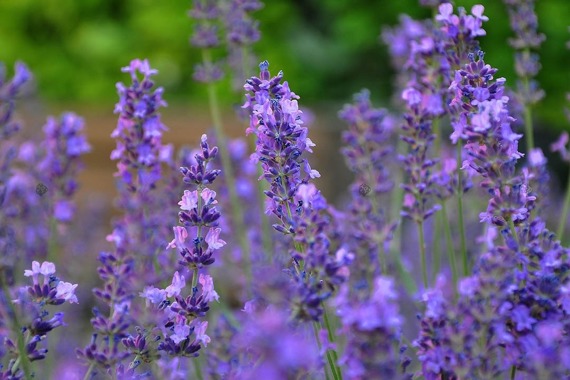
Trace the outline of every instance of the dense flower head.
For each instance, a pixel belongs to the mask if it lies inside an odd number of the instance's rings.
[[[182,226],[173,227],[175,239],[166,248],[176,248],[181,256],[181,264],[191,267],[200,267],[210,265],[215,261],[213,253],[227,243],[219,237],[221,230],[218,226],[221,215],[217,208],[216,192],[205,186],[211,184],[221,172],[217,169],[208,169],[208,164],[217,157],[218,147],[210,148],[207,139],[207,135],[202,135],[200,144],[201,149],[195,156],[195,162],[193,166],[180,168],[185,183],[193,186],[197,190],[185,190],[181,200],[178,204],[180,205],[179,220]],[[190,241],[186,242],[189,236],[196,236]],[[203,236],[204,229],[208,227],[207,234]]]
[[[250,125],[246,132],[255,133],[257,137],[256,151],[251,158],[260,162],[263,170],[263,176],[270,184],[270,190],[266,191],[266,195],[271,199],[269,210],[282,220],[284,229],[289,229],[290,211],[297,208],[293,198],[301,184],[307,182],[310,178],[320,175],[312,170],[302,155],[305,151],[312,152],[313,143],[307,136],[308,132],[301,119],[301,112],[297,102],[298,96],[289,90],[288,82],[280,83],[284,75],[280,72],[276,77],[271,77],[268,69],[269,63],[265,61],[260,64],[260,76],[247,79],[244,89],[250,93],[246,95],[247,99],[243,107],[249,109],[251,113]],[[304,169],[305,175],[301,174]]]
[[[479,45],[477,39],[478,37],[486,35],[486,31],[482,28],[483,22],[488,21],[488,17],[483,14],[485,8],[481,5],[474,5],[471,10],[471,14],[467,14],[466,10],[461,7],[457,7],[458,14],[453,14],[453,5],[450,3],[443,3],[438,8],[439,13],[435,17],[439,30],[442,34],[443,50],[445,53],[445,58],[451,68],[464,64],[467,54],[477,49]]]
[[[184,297],[181,293],[186,287],[185,277],[177,271],[173,276],[171,284],[162,290],[151,286],[146,288],[139,296],[146,298],[148,304],[153,304],[156,311],[160,316],[159,328],[164,336],[164,340],[158,344],[157,349],[173,356],[186,356],[195,357],[202,346],[207,346],[210,341],[210,337],[205,332],[209,322],[201,320],[206,314],[209,309],[209,303],[220,298],[213,286],[213,279],[208,275],[199,274],[200,292],[197,287],[192,288],[190,296]]]
[[[23,359],[23,355],[27,356],[26,360],[31,362],[44,359],[48,351],[45,343],[47,335],[56,328],[65,325],[62,312],[57,312],[52,315],[49,306],[58,306],[65,302],[74,303],[78,302],[77,298],[74,293],[77,284],[73,285],[61,280],[55,276],[56,269],[54,263],[45,261],[41,263],[34,261],[31,269],[24,270],[24,276],[32,278],[34,284],[18,288],[16,294],[16,300],[5,300],[15,305],[6,309],[5,317],[13,320],[9,322],[20,327],[16,329],[18,336],[7,336],[2,342],[11,354],[18,357],[18,362]],[[8,296],[10,292],[6,291],[3,295]],[[18,374],[14,367],[14,375]],[[11,380],[12,377],[5,377]],[[21,352],[22,348],[26,352]]]
[[[111,159],[118,160],[116,176],[120,176],[130,191],[137,191],[138,188],[147,191],[155,186],[161,175],[160,165],[161,151],[166,148],[162,146],[161,139],[162,133],[167,129],[161,120],[158,110],[166,105],[162,98],[163,88],[157,88],[153,90],[154,84],[152,77],[158,72],[151,68],[148,60],[134,59],[129,66],[122,68],[123,72],[131,73],[132,85],[127,87],[121,83],[116,84],[120,99],[115,108],[115,113],[119,114],[118,124],[111,136],[117,140],[117,146],[111,154]]]
[[[271,188],[264,193],[269,199],[268,210],[278,217],[280,223],[272,225],[276,230],[286,235],[292,235],[294,247],[291,252],[295,267],[290,272],[297,289],[292,309],[294,317],[300,320],[318,320],[322,314],[322,302],[330,296],[334,287],[344,281],[345,263],[338,260],[331,248],[327,230],[330,223],[327,213],[328,206],[326,200],[310,180],[321,175],[315,170],[311,169],[307,159],[301,158],[304,151],[312,152],[313,142],[307,137],[308,131],[301,118],[302,113],[297,102],[298,96],[291,92],[287,82],[281,83],[283,73],[272,78],[268,70],[269,63],[265,61],[260,64],[260,76],[249,78],[244,87],[248,92],[246,102],[243,107],[251,112],[251,120],[247,133],[254,132],[257,137],[256,150],[251,159],[260,163],[263,171],[263,177],[269,184]]]

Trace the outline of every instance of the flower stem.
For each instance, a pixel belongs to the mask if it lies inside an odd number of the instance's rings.
[[[335,335],[332,329],[328,315],[325,305],[323,305],[323,317],[326,329],[328,334],[328,338],[331,343],[335,343]],[[342,379],[342,374],[341,369],[338,365],[338,355],[336,350],[335,349],[331,349],[332,355],[335,363],[337,374],[338,374],[340,379]]]
[[[569,172],[568,179],[568,183],[566,189],[565,198],[562,213],[561,213],[557,231],[557,237],[562,243],[563,239],[563,235],[565,231],[565,226],[567,221],[569,208],[570,208],[570,174]]]
[[[457,291],[458,270],[457,269],[456,254],[453,245],[452,237],[451,232],[451,227],[449,222],[446,204],[445,199],[442,203],[442,218],[444,225],[444,231],[446,243],[446,250],[448,254],[449,258],[449,262],[451,269],[452,273],[452,277],[454,292]]]
[[[327,362],[328,360],[330,370],[334,379],[337,380],[341,380],[341,376],[340,378],[339,375],[336,370],[336,366],[330,350],[326,350]],[[320,327],[318,322],[313,322],[312,324],[314,333],[317,343],[319,350],[322,350],[322,345],[321,341],[319,337],[319,329]]]
[[[252,279],[250,251],[249,242],[247,238],[243,217],[243,212],[240,201],[237,195],[235,182],[235,178],[228,151],[226,139],[222,123],[221,114],[215,87],[213,83],[207,83],[207,89],[211,116],[217,138],[220,151],[220,155],[230,198],[233,219],[237,237],[244,259],[244,269],[248,283],[248,288],[250,288]],[[202,55],[204,65],[209,68],[212,64],[212,58],[209,50],[203,48]]]
[[[525,133],[527,148],[527,152],[530,152],[534,147],[533,126],[531,105],[528,101],[524,101],[524,113]],[[522,79],[522,82],[525,89],[525,94],[530,94],[530,81],[528,76],[524,76]],[[522,55],[529,56],[530,54],[530,48],[525,48]]]
[[[83,378],[83,380],[88,380],[92,377],[92,373],[95,367],[95,363],[93,362],[92,362],[89,367]]]
[[[422,277],[424,288],[424,290],[428,288],[428,276],[427,272],[426,253],[425,245],[424,230],[424,225],[423,221],[419,221],[417,225],[418,225],[418,230],[420,250],[421,269],[422,273]]]
[[[458,213],[459,232],[460,238],[460,242],[462,262],[463,276],[468,276],[470,271],[469,264],[467,253],[465,232],[463,214],[463,173],[461,169],[462,163],[462,141],[463,140],[459,139],[456,146],[457,152],[457,158],[458,182],[457,191]]]
[[[204,379],[201,367],[200,360],[199,362],[200,357],[196,357],[193,361],[193,364],[195,375],[198,380],[202,380]]]

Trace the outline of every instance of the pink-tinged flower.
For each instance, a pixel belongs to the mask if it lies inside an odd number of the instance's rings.
[[[173,277],[171,285],[168,286],[165,290],[167,297],[171,297],[177,295],[179,295],[181,290],[185,287],[185,280],[184,276],[180,275],[178,271],[176,271]]]
[[[538,148],[534,148],[529,152],[529,156],[528,157],[530,166],[535,167],[546,165],[547,161],[547,160],[544,155],[542,149]]]
[[[303,207],[306,208],[310,207],[311,203],[311,202],[315,196],[318,192],[318,191],[314,184],[310,183],[308,184],[303,184],[299,185],[297,192],[297,198],[299,198],[303,203]]]
[[[216,199],[215,201],[216,193],[216,192],[208,188],[204,188],[201,193],[201,196],[205,203],[208,204],[216,204],[218,203]]]
[[[407,104],[411,107],[421,103],[422,99],[422,97],[421,93],[414,88],[409,87],[405,89],[402,94],[402,99],[406,101]]]
[[[448,21],[453,12],[453,8],[452,4],[448,3],[444,3],[439,6],[439,13],[440,14],[436,15],[436,20],[439,21]]]
[[[184,246],[185,240],[186,240],[188,236],[188,232],[186,228],[184,227],[178,226],[174,226],[173,229],[175,237],[167,246],[166,248],[168,249],[173,248],[183,248]]]
[[[149,302],[153,304],[159,304],[165,300],[166,300],[166,292],[165,290],[156,288],[152,286],[146,286],[143,292],[142,292],[138,294],[142,297],[147,299],[146,300],[147,307]]]
[[[78,303],[77,297],[74,293],[76,288],[77,288],[78,284],[72,284],[64,281],[60,281],[57,285],[56,290],[56,298],[62,299],[71,303]]]
[[[189,211],[195,208],[197,208],[198,204],[198,198],[197,191],[193,191],[185,190],[181,200],[178,204],[180,205],[180,209],[183,210]]]
[[[308,160],[304,160],[303,166],[304,166],[305,173],[307,173],[311,179],[318,178],[322,177],[321,176],[321,174],[316,170],[311,168],[310,164],[309,164]]]
[[[552,152],[559,152],[561,156],[564,161],[568,161],[570,155],[568,151],[566,146],[569,140],[569,136],[568,132],[564,132],[560,135],[559,139],[550,146]]]
[[[225,241],[219,238],[220,232],[221,232],[221,228],[210,228],[205,238],[205,240],[208,245],[209,249],[214,250],[216,250],[224,246],[226,243]]]
[[[23,274],[27,277],[33,277],[34,284],[37,284],[37,279],[40,274],[44,276],[44,284],[48,284],[50,275],[55,274],[56,268],[54,264],[50,262],[44,262],[40,265],[39,261],[32,261],[32,270],[25,270]]]
[[[174,329],[174,333],[170,337],[175,344],[178,344],[186,339],[187,339],[190,334],[191,330],[189,325],[184,324],[182,325],[175,325]]]
[[[208,275],[200,274],[199,277],[199,283],[201,284],[202,288],[202,294],[207,302],[211,302],[213,300],[219,301],[219,297],[218,293],[214,290],[214,286],[212,277]]]
[[[208,321],[203,321],[205,322],[198,322],[196,323],[194,332],[196,336],[196,341],[200,342],[206,347],[211,340],[209,336],[205,334],[206,330],[208,326]]]

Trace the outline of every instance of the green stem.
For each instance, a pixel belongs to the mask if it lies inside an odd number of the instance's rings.
[[[441,255],[440,254],[440,241],[441,229],[443,221],[444,215],[438,212],[435,216],[435,222],[433,238],[433,254],[432,277],[432,283],[436,278],[440,270]]]
[[[527,147],[527,152],[530,152],[534,147],[533,127],[531,106],[528,102],[524,101],[524,115],[525,131]],[[528,94],[530,91],[530,81],[528,75],[522,78],[525,94]],[[530,55],[530,50],[531,49],[527,48],[523,50],[523,55],[528,56]]]
[[[235,183],[235,178],[228,151],[225,134],[222,124],[221,114],[215,87],[214,83],[208,83],[207,88],[210,112],[218,142],[222,164],[231,202],[232,216],[234,223],[235,231],[244,259],[244,269],[248,283],[248,288],[251,288],[252,275],[251,268],[251,262],[249,242],[246,234],[241,203],[237,195]],[[202,55],[204,65],[208,68],[212,66],[212,58],[209,50],[203,48]]]
[[[31,363],[26,353],[26,345],[22,329],[18,324],[18,320],[19,320],[17,312],[12,303],[10,293],[7,285],[5,282],[3,277],[0,277],[0,281],[4,295],[7,309],[8,307],[7,314],[11,317],[10,324],[13,335],[17,338],[18,358],[12,368],[13,375],[17,371],[18,366],[22,368],[25,380],[31,380],[33,377],[31,369]]]
[[[462,141],[463,140],[459,139],[456,146],[457,152],[456,150],[457,155],[456,160],[457,160],[458,182],[457,192],[458,212],[459,233],[460,237],[460,242],[462,262],[463,272],[463,276],[468,276],[470,272],[468,256],[467,255],[466,241],[464,224],[463,213],[463,174],[461,169],[462,165]]]
[[[199,362],[200,357],[196,357],[193,361],[193,364],[195,375],[198,380],[202,380],[204,379],[201,367],[200,360]]]
[[[328,334],[328,338],[331,343],[335,343],[335,335],[331,326],[331,325],[325,305],[323,305],[323,317],[326,329]],[[334,350],[329,350],[333,353],[332,354],[336,367],[337,374],[338,374],[340,379],[342,379],[342,374],[340,366],[338,366],[338,356],[337,351],[333,349]]]
[[[416,294],[417,290],[417,286],[414,278],[405,268],[402,261],[401,256],[402,224],[402,219],[400,213],[403,200],[403,189],[397,185],[393,193],[393,199],[392,199],[390,212],[391,220],[398,224],[393,234],[393,238],[390,245],[390,249],[391,255],[394,259],[401,279],[406,290],[411,295]],[[404,142],[399,138],[396,144],[396,151],[398,152],[402,151]],[[395,183],[400,183],[402,175],[398,172],[398,178],[395,179]]]
[[[451,232],[451,227],[449,222],[446,204],[445,199],[442,203],[442,220],[444,224],[444,231],[446,243],[446,250],[448,254],[450,267],[451,267],[452,275],[453,287],[455,293],[457,290],[458,272],[456,258],[456,254],[453,245],[452,237]]]
[[[557,238],[563,243],[563,235],[565,231],[565,226],[567,221],[569,208],[570,208],[570,172],[568,178],[568,183],[566,189],[565,198],[562,213],[561,213],[557,231]]]
[[[334,379],[337,380],[341,380],[336,370],[336,366],[330,350],[326,350],[327,362],[328,360],[330,370]],[[319,335],[319,326],[318,322],[313,322],[312,324],[314,333],[317,343],[319,350],[322,350],[322,344]]]
[[[92,362],[89,367],[84,377],[83,376],[83,380],[89,380],[91,378],[91,374],[95,367],[95,364],[96,363]]]
[[[272,253],[273,251],[271,234],[272,236],[272,228],[267,217],[265,213],[265,201],[266,196],[264,192],[264,182],[260,181],[257,181],[257,186],[259,202],[260,212],[260,222],[262,226],[262,245],[265,257],[270,263],[270,259],[273,257]],[[259,166],[257,166],[258,176],[261,176],[263,173],[263,169]]]
[[[422,277],[424,288],[424,290],[428,288],[428,276],[427,272],[426,253],[425,245],[424,230],[424,224],[422,220],[417,223],[418,228],[418,232],[420,249],[420,255],[421,265]]]
[[[516,366],[512,365],[514,366],[511,367],[510,380],[514,380],[516,376]]]

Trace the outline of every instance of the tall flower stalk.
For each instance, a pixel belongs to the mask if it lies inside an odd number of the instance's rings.
[[[293,308],[293,315],[297,320],[313,321],[315,327],[324,312],[324,301],[329,298],[336,285],[343,282],[345,273],[342,269],[349,259],[347,255],[340,254],[336,256],[331,250],[326,228],[330,223],[326,214],[327,202],[310,180],[321,175],[311,168],[307,159],[302,157],[305,151],[312,152],[313,143],[308,137],[308,130],[303,125],[297,100],[298,96],[290,90],[287,82],[282,82],[283,72],[272,78],[268,69],[269,63],[265,61],[260,64],[260,76],[250,78],[243,87],[248,91],[247,100],[243,107],[250,111],[251,121],[247,133],[253,132],[257,136],[256,151],[252,157],[260,163],[263,170],[263,177],[271,187],[265,193],[269,199],[267,209],[278,218],[279,223],[273,225],[275,230],[289,236],[293,245],[290,251],[292,262],[291,275],[297,290]],[[332,349],[326,351],[332,375],[336,379],[342,376],[334,358],[336,354]]]

